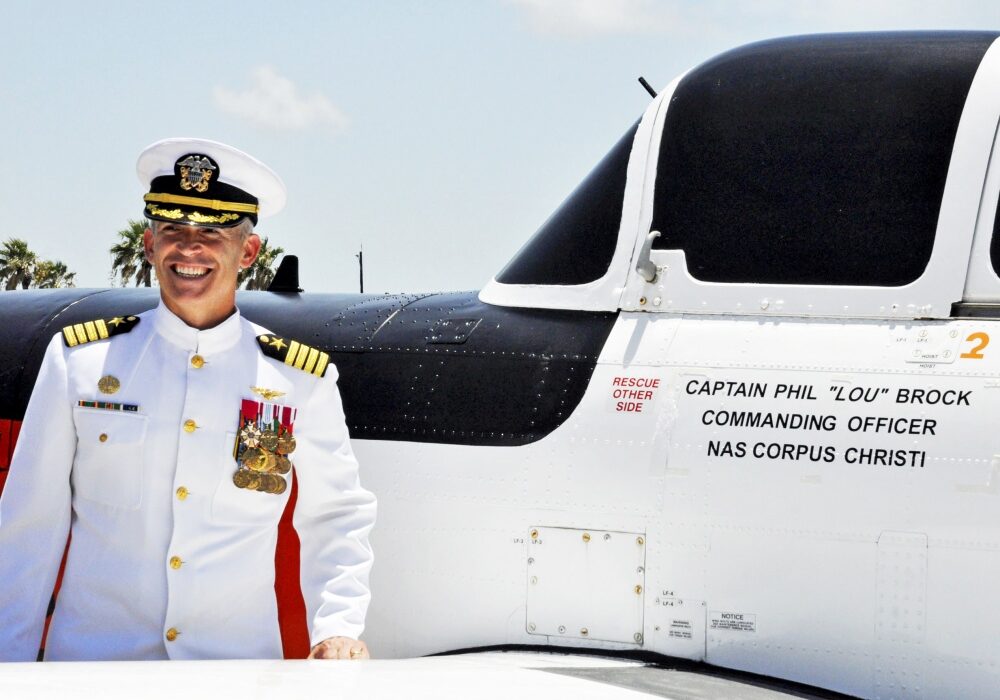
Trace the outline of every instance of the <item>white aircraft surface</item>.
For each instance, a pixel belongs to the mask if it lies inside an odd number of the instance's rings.
[[[387,700],[411,699],[474,698],[485,700],[546,700],[569,698],[576,700],[637,700],[653,697],[680,700],[703,698],[740,698],[746,700],[781,700],[789,698],[816,697],[797,688],[775,689],[760,686],[752,679],[719,678],[691,671],[656,668],[638,662],[605,658],[542,653],[494,652],[456,656],[355,662],[297,661],[55,662],[43,664],[21,663],[0,666],[0,685],[5,697],[23,700],[63,700],[68,697],[95,697],[104,700],[177,700],[216,700],[234,698],[299,699],[303,698]]]
[[[997,127],[1000,122],[1000,49],[995,34],[810,36],[753,45],[716,58],[677,79],[652,101],[639,123],[478,298],[490,305],[618,312],[579,403],[562,424],[537,441],[521,446],[463,446],[371,440],[358,444],[366,481],[381,499],[368,639],[382,653],[402,657],[500,643],[650,651],[874,698],[998,697],[1000,691],[1000,601],[992,592],[1000,576],[1000,345],[1000,306]],[[604,199],[622,193],[622,204],[609,217],[614,235],[600,240]],[[621,191],[609,184],[614,172],[624,173]]]

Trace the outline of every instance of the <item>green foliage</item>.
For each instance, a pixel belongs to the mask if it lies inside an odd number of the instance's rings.
[[[110,279],[113,284],[118,279],[123,287],[129,285],[130,281],[134,278],[136,286],[152,287],[153,278],[153,267],[146,259],[144,245],[144,231],[151,225],[145,219],[137,220],[129,219],[127,227],[118,231],[119,242],[109,249],[113,259]]]
[[[266,290],[275,276],[275,266],[278,257],[284,253],[284,249],[280,247],[270,247],[268,237],[262,237],[261,248],[253,265],[246,269],[241,270],[237,278],[237,288],[243,286],[248,290]]]
[[[24,239],[10,238],[0,246],[0,279],[4,280],[4,290],[11,290],[19,288],[28,289],[32,281],[34,268],[37,261],[37,256],[28,246]]]
[[[65,264],[60,261],[41,260],[35,265],[33,286],[42,289],[71,287],[75,287],[75,272],[70,272]]]
[[[5,290],[36,288],[55,288],[75,286],[75,273],[70,272],[65,264],[59,261],[41,260],[24,239],[10,238],[0,246],[0,282]]]

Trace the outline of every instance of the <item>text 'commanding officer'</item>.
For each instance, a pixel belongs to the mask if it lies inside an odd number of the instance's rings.
[[[368,538],[377,510],[374,497],[361,487],[336,384],[337,374],[326,353],[275,335],[242,318],[235,304],[236,274],[253,263],[262,244],[253,229],[258,217],[277,212],[285,202],[285,186],[268,167],[232,147],[200,139],[171,139],[152,144],[140,156],[136,170],[147,187],[145,249],[160,284],[161,302],[154,311],[67,326],[48,346],[23,423],[0,508],[0,660],[35,660],[47,609],[67,539],[71,535],[64,576],[46,641],[47,660],[277,658],[283,656],[274,586],[277,527],[295,478],[297,493],[293,522],[301,541],[301,583],[314,658],[368,658],[360,637],[370,596],[368,579],[373,557]]]

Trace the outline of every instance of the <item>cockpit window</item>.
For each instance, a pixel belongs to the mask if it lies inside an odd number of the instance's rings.
[[[706,282],[826,285],[902,286],[919,278],[929,262],[955,135],[972,79],[995,33],[956,34],[883,34],[796,38],[756,44],[724,54],[692,71],[679,83],[667,111],[658,159],[652,229],[662,232],[653,247],[684,250],[689,275]]]
[[[496,278],[498,282],[505,284],[557,285],[578,285],[598,280],[608,271],[616,247],[623,208],[627,167],[632,145],[638,126],[638,121],[619,141],[535,234],[518,252]]]

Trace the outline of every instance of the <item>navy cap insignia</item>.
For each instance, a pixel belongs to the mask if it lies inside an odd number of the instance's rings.
[[[180,187],[185,191],[193,189],[200,193],[204,193],[208,189],[213,173],[218,168],[208,157],[200,154],[190,154],[177,161],[180,178]]]
[[[319,377],[323,377],[329,364],[330,358],[329,354],[312,347],[300,343],[294,340],[286,340],[276,336],[265,334],[256,338],[264,355]]]
[[[126,316],[107,319],[99,319],[65,326],[62,330],[63,339],[67,347],[73,347],[94,341],[107,339],[112,336],[129,332],[139,323],[140,319],[136,316]]]

